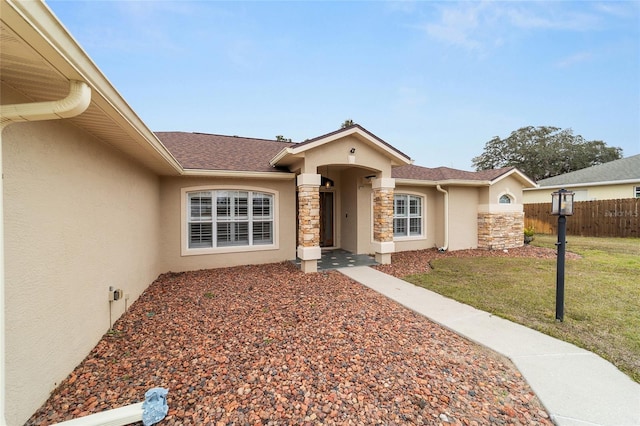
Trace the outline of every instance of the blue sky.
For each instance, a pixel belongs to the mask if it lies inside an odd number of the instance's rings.
[[[640,154],[640,1],[519,2],[333,1],[244,2],[188,1],[48,1],[49,6],[141,118],[153,131],[190,131],[273,139],[278,134],[299,142],[338,129],[343,121],[350,118],[413,158],[416,164],[431,167],[443,166],[472,170],[471,159],[482,153],[485,143],[495,136],[506,137],[519,127],[545,125],[571,129],[588,140],[600,140],[623,149],[624,156]]]

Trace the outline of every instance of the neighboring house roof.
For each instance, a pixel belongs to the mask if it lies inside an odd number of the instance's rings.
[[[591,184],[594,185],[610,184],[616,182],[622,183],[633,181],[640,181],[640,154],[601,164],[538,181],[539,187],[548,187]]]
[[[156,132],[157,136],[177,160],[184,169],[240,171],[261,172],[283,172],[269,165],[269,160],[284,148],[294,145],[293,143],[262,139],[211,134],[180,132]]]

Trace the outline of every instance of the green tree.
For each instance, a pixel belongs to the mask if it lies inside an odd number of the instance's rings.
[[[291,142],[293,141],[289,138],[286,138],[282,135],[277,135],[276,137],[276,141],[283,142]]]
[[[346,119],[341,125],[341,129],[343,129],[351,126],[355,124],[353,120],[351,119]]]
[[[622,158],[622,149],[617,147],[608,147],[602,140],[587,141],[580,135],[574,135],[572,129],[561,129],[556,127],[544,126],[535,127],[527,126],[512,132],[507,138],[503,139],[497,136],[486,143],[482,154],[473,158],[472,163],[476,170],[482,170],[493,169],[510,166],[515,166],[534,180],[539,180]]]

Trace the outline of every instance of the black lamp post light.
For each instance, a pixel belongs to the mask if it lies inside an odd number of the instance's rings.
[[[551,214],[558,216],[558,240],[556,244],[557,248],[557,262],[556,285],[556,320],[562,322],[564,317],[564,278],[566,241],[566,216],[573,216],[573,202],[574,192],[568,191],[564,189],[560,189],[559,191],[552,193],[552,209]]]

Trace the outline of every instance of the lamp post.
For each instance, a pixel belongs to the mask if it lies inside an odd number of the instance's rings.
[[[565,259],[566,237],[566,216],[573,215],[573,201],[574,193],[561,188],[559,191],[552,193],[552,208],[551,215],[558,215],[558,240],[556,244],[557,248],[557,262],[556,285],[556,320],[562,322],[564,317],[564,279]]]

